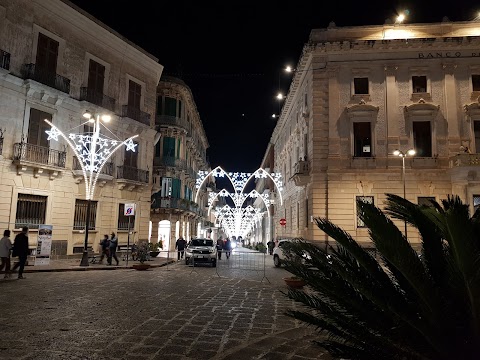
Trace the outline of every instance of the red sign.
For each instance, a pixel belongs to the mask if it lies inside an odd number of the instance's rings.
[[[281,218],[279,222],[281,226],[285,226],[286,224],[287,223],[285,218]]]

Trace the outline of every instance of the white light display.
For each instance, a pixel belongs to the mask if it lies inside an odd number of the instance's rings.
[[[209,214],[217,198],[220,197],[224,198],[228,197],[233,201],[234,207],[228,205],[215,209],[214,213],[217,223],[223,227],[230,236],[245,236],[250,232],[256,221],[258,221],[264,216],[260,209],[256,209],[250,206],[242,207],[247,198],[261,198],[267,210],[272,203],[268,194],[261,194],[254,190],[249,193],[244,193],[247,183],[254,178],[270,178],[276,186],[279,196],[281,205],[283,203],[282,192],[283,188],[282,181],[282,177],[280,173],[270,173],[265,170],[260,168],[253,173],[227,172],[219,166],[211,171],[199,171],[196,181],[196,188],[199,189],[205,184],[210,176],[218,178],[228,178],[233,188],[233,192],[223,189],[218,192],[209,192],[208,198]],[[197,202],[198,190],[194,201]],[[269,211],[267,216],[271,217]]]
[[[52,139],[58,141],[58,136],[61,136],[68,144],[79,161],[85,181],[86,193],[87,200],[91,200],[93,197],[96,183],[103,167],[113,154],[116,151],[123,145],[126,145],[126,150],[135,152],[136,145],[132,140],[139,135],[135,135],[123,141],[116,139],[112,139],[100,134],[100,120],[98,115],[96,120],[95,120],[92,133],[77,134],[71,133],[67,136],[57,127],[45,118],[45,122],[51,126],[51,129],[45,131],[48,135],[48,140]]]

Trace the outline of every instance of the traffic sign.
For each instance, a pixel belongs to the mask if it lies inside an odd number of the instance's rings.
[[[287,223],[285,218],[281,218],[279,222],[281,226],[285,226],[286,224]]]
[[[135,214],[135,204],[125,204],[124,209],[124,216],[134,216]]]

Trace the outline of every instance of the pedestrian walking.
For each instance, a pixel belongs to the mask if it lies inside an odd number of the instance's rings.
[[[111,235],[109,246],[109,250],[108,263],[110,265],[112,265],[112,258],[115,259],[117,267],[119,265],[119,261],[117,256],[116,253],[118,245],[118,239],[115,234],[116,233],[112,232]]]
[[[6,279],[10,277],[10,254],[12,246],[11,239],[10,241],[10,236],[11,232],[7,229],[8,230],[4,230],[4,235],[2,239],[0,239],[0,259],[1,257],[0,272],[5,266],[5,273],[4,278]]]
[[[185,241],[181,235],[177,240],[175,245],[175,249],[177,249],[177,261],[180,261],[180,259],[183,259],[184,255],[185,248],[187,243],[186,240]]]
[[[273,239],[268,242],[267,243],[268,250],[270,255],[274,254],[273,253],[273,250],[275,246],[275,241],[274,243]]]
[[[224,243],[221,237],[218,239],[217,240],[216,245],[217,251],[217,255],[219,260],[221,260],[222,250],[223,252],[223,247]]]
[[[103,262],[104,257],[106,257],[108,263],[110,242],[108,234],[106,234],[105,233],[104,238],[100,243],[101,249],[101,256],[99,262],[101,265]]]
[[[18,279],[26,279],[22,276],[29,252],[28,241],[28,227],[23,227],[21,233],[17,234],[14,240],[12,256],[17,256],[19,260],[14,266],[11,271],[15,271],[19,267],[18,274]]]
[[[225,255],[226,253],[226,257],[228,260],[231,254],[232,246],[231,240],[228,237],[225,241],[224,245]]]

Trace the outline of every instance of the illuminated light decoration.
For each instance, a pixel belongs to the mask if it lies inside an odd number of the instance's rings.
[[[49,135],[48,140],[53,139],[57,141],[60,135],[68,144],[79,161],[85,181],[86,195],[87,200],[93,199],[94,192],[97,181],[103,167],[110,158],[121,146],[125,145],[127,151],[135,151],[136,144],[132,141],[139,135],[135,135],[123,141],[108,138],[100,135],[100,123],[97,117],[93,133],[85,134],[77,134],[71,133],[67,136],[57,127],[49,121],[45,119],[46,123],[52,127],[45,132]]]
[[[233,192],[223,189],[218,192],[208,192],[208,215],[214,206],[215,200],[219,197],[225,198],[230,197],[234,204],[233,208],[227,205],[213,211],[217,223],[223,227],[228,234],[238,236],[244,236],[250,231],[256,222],[263,217],[263,213],[258,209],[248,206],[245,208],[242,207],[247,198],[261,198],[267,210],[269,218],[271,216],[270,211],[268,211],[271,201],[268,194],[261,194],[254,190],[249,193],[245,193],[245,189],[249,181],[254,178],[261,179],[271,178],[277,189],[280,199],[280,203],[283,204],[282,193],[283,189],[281,173],[270,173],[261,168],[257,169],[254,173],[227,172],[220,167],[217,167],[211,171],[199,171],[196,181],[196,188],[199,189],[206,183],[207,179],[211,176],[218,178],[228,178],[233,188]],[[194,201],[197,202],[199,193],[198,190]]]

